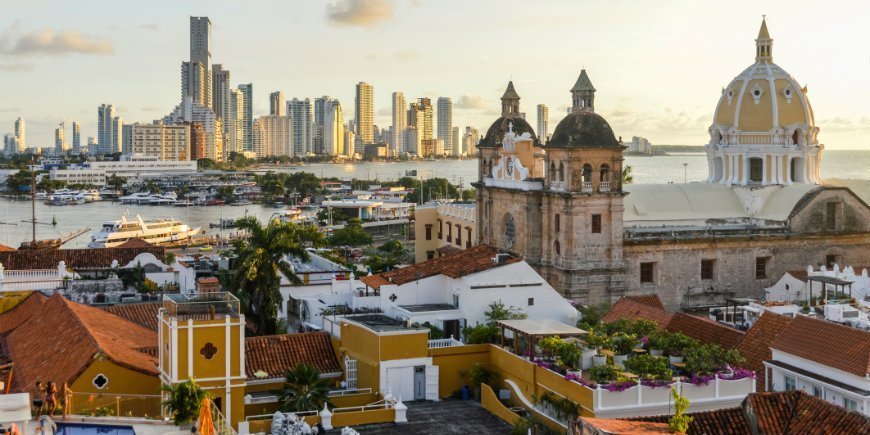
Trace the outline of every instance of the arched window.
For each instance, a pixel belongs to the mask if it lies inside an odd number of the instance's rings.
[[[564,182],[565,181],[564,176],[564,166],[563,162],[560,162],[558,173],[558,177],[560,182]]]
[[[591,182],[592,180],[592,166],[588,164],[584,164],[583,166],[582,177],[582,181],[585,182]]]
[[[794,145],[798,145],[800,141],[800,131],[801,130],[797,129],[793,132],[792,139],[792,141]]]
[[[557,256],[561,255],[560,246],[560,244],[558,240],[556,241],[554,241],[554,251]]]
[[[600,167],[600,182],[605,182],[609,181],[609,169],[608,165],[604,164]]]
[[[554,217],[554,222],[555,232],[559,232],[560,230],[560,214],[556,213]]]
[[[550,177],[549,177],[551,181],[555,181],[556,179],[556,167],[554,162],[551,162],[549,167]]]

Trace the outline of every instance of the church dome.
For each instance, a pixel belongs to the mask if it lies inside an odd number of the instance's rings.
[[[734,129],[747,132],[770,132],[776,130],[783,130],[796,126],[807,128],[815,127],[813,111],[806,94],[806,88],[801,86],[792,76],[779,66],[772,62],[772,41],[767,30],[766,22],[762,22],[757,41],[756,61],[737,76],[723,89],[714,114],[713,124],[723,130]]]
[[[531,135],[535,146],[540,144],[531,126],[526,120],[519,116],[509,116],[500,117],[490,126],[485,135],[478,145],[480,147],[501,147],[504,136],[512,125],[513,132],[519,135],[527,132]]]
[[[576,110],[560,121],[546,147],[551,148],[591,148],[614,147],[620,146],[609,124],[603,117],[589,110]]]

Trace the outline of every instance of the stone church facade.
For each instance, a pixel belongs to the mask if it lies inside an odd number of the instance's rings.
[[[566,296],[582,303],[612,302],[624,295],[655,293],[672,308],[698,308],[719,304],[727,297],[763,297],[762,290],[788,271],[805,269],[807,265],[862,265],[870,263],[870,198],[861,198],[854,192],[870,192],[870,184],[863,180],[826,180],[823,184],[817,173],[824,147],[817,140],[818,130],[804,88],[797,88],[795,80],[772,62],[772,42],[764,22],[756,43],[756,61],[722,91],[707,147],[710,177],[704,184],[623,184],[623,149],[606,120],[595,112],[595,89],[584,69],[571,90],[572,109],[543,144],[520,114],[518,94],[511,82],[502,98],[502,116],[495,121],[479,144],[479,178],[476,184],[479,241],[523,256],[543,277]]]

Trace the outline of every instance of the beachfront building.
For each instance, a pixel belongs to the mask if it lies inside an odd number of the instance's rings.
[[[197,160],[161,160],[155,156],[133,155],[122,155],[119,161],[90,161],[79,164],[68,165],[65,169],[50,168],[50,176],[52,180],[58,180],[76,184],[88,184],[100,187],[105,186],[105,179],[113,175],[129,179],[195,174],[197,170]]]
[[[175,125],[165,125],[160,123],[152,124],[134,124],[124,126],[125,131],[129,129],[130,142],[128,147],[125,142],[125,152],[132,154],[136,154],[149,157],[154,157],[161,161],[178,161],[191,160],[191,135],[190,126],[185,124]]]
[[[476,218],[476,205],[472,203],[455,203],[434,201],[415,208],[414,219],[415,263],[419,263],[476,246],[478,242]]]

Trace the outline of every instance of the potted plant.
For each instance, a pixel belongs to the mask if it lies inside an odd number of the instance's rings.
[[[633,334],[622,333],[616,335],[611,338],[612,343],[615,354],[613,358],[615,365],[622,367],[629,354],[639,341]]]
[[[611,346],[610,338],[605,335],[597,333],[596,331],[590,331],[587,338],[587,345],[595,350],[595,353],[592,357],[592,365],[593,367],[605,364],[606,362],[606,355],[601,354],[601,350]]]
[[[672,375],[668,362],[664,357],[646,354],[633,357],[625,362],[625,368],[643,379],[670,380]]]
[[[667,346],[669,335],[664,331],[659,330],[652,333],[648,336],[647,346],[650,355],[657,356],[662,356]]]
[[[678,332],[670,335],[667,344],[667,350],[670,364],[683,363],[683,355],[686,350],[692,347],[697,346],[698,342],[692,338],[682,333]]]
[[[545,359],[552,360],[553,357],[556,356],[561,348],[565,343],[563,339],[557,336],[549,336],[551,337],[546,337],[538,341],[537,345],[540,350],[545,358]]]
[[[471,382],[473,386],[473,394],[475,400],[480,401],[481,393],[481,384],[485,384],[489,385],[492,381],[496,379],[496,374],[493,370],[486,366],[478,363],[473,366],[469,373]]]
[[[593,367],[590,371],[590,378],[599,384],[605,384],[613,381],[617,378],[618,372],[617,368],[611,363],[607,363]]]
[[[578,367],[582,354],[581,349],[576,344],[564,341],[563,341],[556,351],[558,357],[562,364],[566,366],[567,374],[573,374],[579,377],[582,375],[582,370]]]

